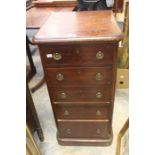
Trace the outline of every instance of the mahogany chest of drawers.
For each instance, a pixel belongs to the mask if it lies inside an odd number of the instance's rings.
[[[45,75],[49,94],[57,128],[57,139],[60,145],[83,145],[102,146],[111,145],[113,137],[112,130],[112,119],[115,91],[116,69],[118,43],[122,38],[122,34],[114,18],[112,11],[90,11],[86,12],[62,12],[52,13],[46,22],[41,28],[34,38],[34,42],[39,45],[40,53]]]

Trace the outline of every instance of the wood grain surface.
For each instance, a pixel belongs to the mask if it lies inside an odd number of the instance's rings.
[[[26,14],[26,28],[29,29],[36,28],[34,29],[39,29],[45,22],[51,14],[53,12],[59,12],[72,11],[73,7],[33,7],[27,11]]]
[[[58,12],[60,13],[53,12],[37,34],[33,40],[35,44],[36,42],[37,44],[46,43],[55,44],[70,43],[75,43],[81,41],[81,42],[90,41],[118,41],[122,39],[122,34],[117,24],[112,11],[83,11],[81,12]]]

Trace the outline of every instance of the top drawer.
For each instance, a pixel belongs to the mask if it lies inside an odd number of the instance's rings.
[[[72,65],[77,66],[83,66],[81,65],[87,66],[91,65],[95,66],[108,65],[113,63],[113,57],[115,50],[116,52],[116,48],[115,46],[103,45],[99,45],[95,46],[64,46],[54,47],[46,46],[40,47],[42,57],[45,65],[48,66],[57,66],[61,65],[66,66]]]

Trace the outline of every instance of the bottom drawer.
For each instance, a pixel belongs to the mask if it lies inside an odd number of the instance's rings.
[[[67,122],[58,122],[58,132],[61,137],[68,138],[105,138],[105,139],[110,137],[111,128],[110,127],[109,121],[106,122],[104,121],[93,122],[89,121],[78,121],[74,122],[68,121],[70,122],[65,121]]]
[[[75,104],[56,104],[55,107],[56,111],[56,115],[57,119],[92,119],[94,120],[99,119],[97,120],[109,119],[109,105],[103,105],[101,102],[100,104],[94,103],[92,105],[90,104],[83,105],[77,104],[73,103]]]

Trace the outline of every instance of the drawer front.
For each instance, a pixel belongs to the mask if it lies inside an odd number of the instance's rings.
[[[54,102],[82,102],[86,101],[90,102],[95,101],[110,102],[111,100],[111,92],[112,90],[111,85],[100,85],[102,86],[93,87],[95,86],[84,87],[80,86],[72,87],[64,87],[62,86],[58,87],[54,87],[50,88],[50,93]]]
[[[46,70],[47,75],[47,79],[50,85],[77,85],[98,84],[111,84],[112,82],[112,67],[110,66],[108,67],[91,67],[81,68],[83,67],[77,68],[47,68]]]
[[[45,65],[52,65],[56,66],[61,65],[65,66],[70,65],[79,65],[77,66],[86,65],[91,65],[98,66],[108,64],[106,65],[114,63],[113,62],[113,54],[116,50],[116,47],[114,46],[104,46],[98,45],[100,46],[76,46],[50,47],[43,47],[41,48],[42,54],[43,60],[44,58]]]
[[[89,139],[94,138],[109,138],[110,134],[110,129],[109,122],[102,122],[104,121],[98,122],[69,122],[65,121],[67,122],[58,122],[58,126],[59,134],[62,136],[60,137],[69,138],[91,138]]]
[[[85,105],[73,104],[75,105],[71,104],[64,104],[66,105],[60,104],[56,104],[55,107],[56,111],[56,115],[57,119],[67,119],[65,120],[70,119],[91,119],[95,120],[100,119],[108,119],[109,117],[109,106],[105,106],[101,104],[100,105],[93,103],[93,105]]]

